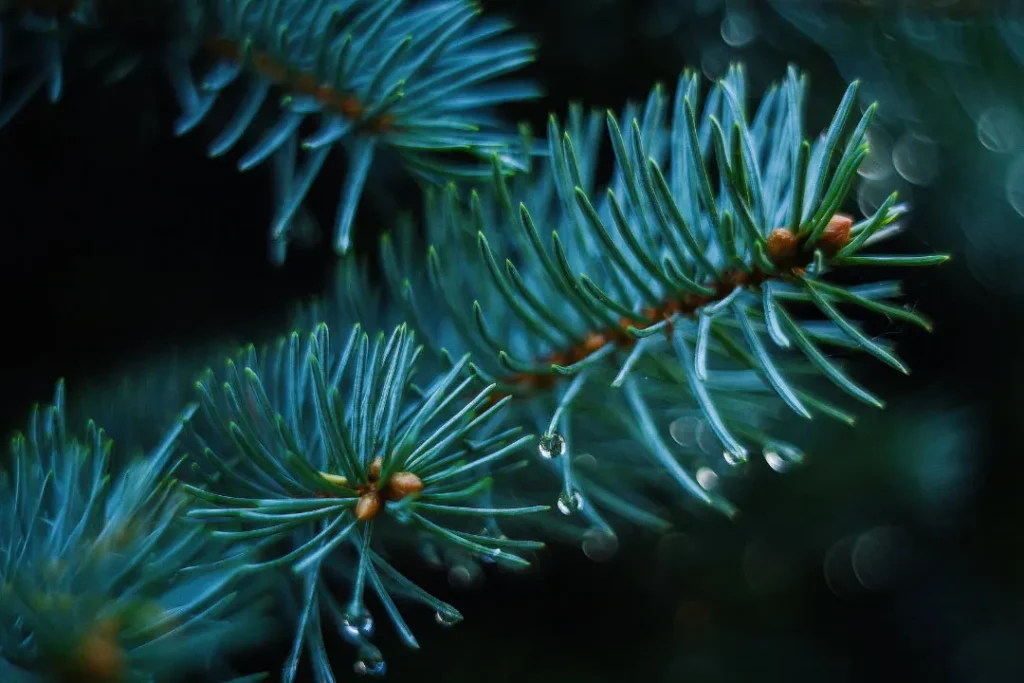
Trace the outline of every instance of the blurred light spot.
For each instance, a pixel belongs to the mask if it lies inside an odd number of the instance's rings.
[[[934,142],[925,136],[911,132],[906,132],[895,144],[892,155],[894,167],[903,178],[916,185],[928,185],[938,176],[938,151]]]
[[[736,48],[742,47],[752,41],[756,35],[757,31],[753,15],[743,11],[728,11],[721,24],[720,31],[723,40],[729,45]]]
[[[726,75],[731,58],[731,51],[726,45],[719,43],[715,43],[706,47],[701,50],[701,69],[707,79],[714,81],[720,80]]]
[[[858,170],[859,175],[867,180],[874,181],[883,180],[891,176],[893,171],[892,156],[892,139],[884,129],[876,126],[866,136],[869,146],[869,152]]]
[[[671,422],[669,428],[670,435],[677,444],[687,449],[694,449],[698,447],[697,432],[701,425],[701,420],[692,416],[686,416],[675,419]]]
[[[879,590],[889,586],[905,574],[911,561],[910,538],[906,533],[899,529],[891,527],[877,527],[861,534],[854,543],[851,554],[851,559],[853,570],[861,585],[870,590]]]
[[[823,561],[823,571],[826,582],[831,591],[837,596],[843,598],[848,597],[857,592],[861,586],[853,569],[852,560],[852,552],[855,542],[855,537],[845,537],[837,542],[827,551]]]
[[[1001,106],[989,108],[980,114],[977,123],[977,136],[982,145],[991,150],[998,153],[1006,153],[1014,151],[1020,145],[1020,136],[1024,122],[1017,111],[1009,107]]]
[[[618,552],[619,544],[617,536],[608,530],[596,527],[591,527],[584,532],[582,542],[582,550],[589,559],[599,562],[606,562]]]
[[[1011,206],[1022,216],[1024,216],[1024,154],[1018,156],[1011,164],[1007,172],[1006,179],[1006,193],[1007,199]]]
[[[858,207],[864,215],[869,216],[873,215],[893,191],[899,191],[899,200],[903,202],[910,202],[911,196],[911,187],[900,179],[893,179],[899,182],[885,181],[863,181],[857,189],[857,199]]]
[[[583,453],[573,459],[573,465],[578,468],[585,469],[593,469],[599,464],[595,456],[589,453]]]
[[[700,467],[696,473],[696,479],[699,485],[704,489],[708,491],[712,491],[717,487],[719,478],[717,474],[711,469],[707,467]]]
[[[676,443],[687,450],[698,450],[707,455],[717,454],[719,447],[717,440],[707,423],[702,419],[692,416],[683,416],[673,421],[669,427],[670,434]]]
[[[465,564],[460,564],[450,568],[448,574],[448,579],[451,586],[462,588],[471,586],[475,581],[476,577],[480,570],[474,566]]]

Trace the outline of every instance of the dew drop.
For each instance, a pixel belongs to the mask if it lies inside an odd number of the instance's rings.
[[[436,612],[434,617],[437,624],[447,628],[451,627],[458,623],[461,619],[459,615],[449,612],[440,610]]]
[[[484,537],[495,538],[501,540],[508,539],[505,535],[488,527],[485,527],[477,534]],[[497,561],[494,557],[487,555],[480,555],[478,559],[485,564],[492,565],[497,563]]]
[[[359,659],[354,663],[353,668],[354,672],[359,675],[374,676],[380,676],[384,674],[386,670],[386,665],[379,651],[372,646],[360,648]]]
[[[375,625],[372,616],[367,612],[363,611],[356,614],[346,613],[341,624],[342,634],[348,641],[359,641],[365,638],[370,638],[373,634]]]
[[[719,477],[715,471],[708,467],[700,467],[696,473],[696,479],[699,485],[704,489],[708,491],[714,490],[717,486]]]
[[[559,496],[557,503],[558,510],[564,515],[570,515],[582,509],[584,504],[582,494],[578,491],[573,491],[570,493],[563,491]]]
[[[762,454],[768,465],[774,470],[781,473],[786,471],[793,466],[797,466],[802,464],[805,458],[803,452],[791,445],[775,442],[770,442],[764,446]]]
[[[747,462],[748,458],[746,451],[738,452],[734,452],[727,449],[722,452],[724,461],[729,465],[735,467]]]
[[[591,527],[584,532],[581,545],[584,554],[593,561],[604,562],[612,558],[618,552],[619,544],[617,536],[609,530],[597,527]]]
[[[539,443],[538,448],[539,454],[546,459],[553,459],[562,455],[565,451],[565,440],[563,436],[557,432],[551,432],[542,436]]]
[[[384,675],[386,668],[385,662],[381,661],[368,661],[358,660],[353,666],[354,672],[359,675],[374,676],[380,676]]]

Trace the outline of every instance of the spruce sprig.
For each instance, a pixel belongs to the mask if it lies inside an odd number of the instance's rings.
[[[522,82],[493,82],[533,60],[533,45],[528,39],[503,37],[510,25],[497,19],[478,20],[479,8],[462,0],[431,2],[404,9],[402,0],[327,2],[323,0],[230,0],[211,3],[199,42],[200,52],[213,58],[213,66],[196,80],[192,75],[191,52],[182,51],[168,63],[183,112],[175,129],[182,135],[203,120],[222,93],[235,82],[245,83],[245,93],[234,114],[209,147],[211,157],[227,153],[257,124],[259,112],[273,110],[272,123],[262,126],[260,137],[238,162],[242,171],[271,160],[274,174],[275,210],[270,232],[276,261],[282,259],[295,216],[332,149],[344,146],[350,167],[341,188],[333,240],[337,251],[347,252],[358,203],[375,157],[385,149],[397,153],[407,171],[430,185],[487,174],[487,161],[467,162],[453,154],[461,151],[484,161],[496,152],[511,170],[516,161],[503,153],[509,138],[486,111],[495,105],[537,96],[537,86]]]
[[[906,373],[906,367],[887,343],[874,338],[842,309],[854,308],[931,329],[925,317],[889,301],[901,293],[897,282],[845,287],[828,281],[829,271],[858,266],[915,266],[942,263],[947,256],[868,255],[863,251],[896,233],[904,209],[893,196],[873,215],[857,222],[840,211],[867,148],[863,135],[875,107],[868,108],[845,141],[857,84],[850,85],[828,129],[812,142],[803,139],[802,110],[806,82],[792,68],[784,82],[767,90],[754,114],[748,113],[743,70],[736,66],[702,100],[697,75],[682,73],[673,98],[655,86],[643,107],[604,117],[616,164],[610,184],[603,186],[595,180],[600,120],[573,106],[565,132],[553,116],[548,124],[548,156],[527,174],[508,179],[496,171],[492,184],[462,201],[454,188],[427,203],[427,230],[434,245],[427,253],[427,276],[454,332],[434,346],[467,349],[474,353],[472,374],[520,402],[543,425],[540,451],[567,453],[572,405],[603,416],[625,402],[629,434],[643,452],[686,491],[707,503],[732,511],[696,481],[665,437],[667,424],[686,403],[695,407],[720,442],[726,463],[743,463],[754,446],[771,462],[800,461],[801,449],[777,437],[787,423],[752,410],[752,404],[771,405],[773,395],[803,419],[819,414],[853,423],[847,410],[806,387],[803,377],[820,374],[857,400],[881,407],[881,401],[857,383],[830,356],[830,348],[862,350]],[[421,294],[397,264],[390,236],[385,242],[385,271],[410,320],[431,320]],[[812,304],[826,321],[801,321],[792,302]],[[565,458],[563,490],[573,490],[575,476]],[[608,457],[608,466],[621,471],[633,455]]]
[[[155,449],[121,469],[110,466],[112,443],[91,420],[81,441],[72,436],[65,425],[64,386],[58,382],[54,404],[33,410],[26,433],[14,436],[9,470],[0,472],[0,674],[5,681],[79,680],[84,681],[141,681],[180,675],[208,667],[210,658],[222,658],[239,646],[253,642],[265,628],[261,602],[252,590],[232,584],[230,575],[215,565],[221,545],[208,539],[201,527],[186,524],[181,514],[185,501],[169,479],[180,459],[175,458],[177,438],[196,406],[189,406]]]
[[[209,473],[208,486],[185,486],[198,502],[188,515],[214,527],[217,538],[256,543],[256,553],[236,562],[234,572],[244,574],[281,568],[295,577],[298,613],[293,649],[285,668],[285,680],[293,680],[304,646],[320,681],[331,679],[320,624],[325,613],[358,651],[357,672],[384,673],[384,658],[370,640],[374,622],[365,605],[367,591],[375,595],[406,646],[416,648],[418,643],[394,603],[397,596],[432,608],[438,622],[449,626],[462,618],[457,610],[414,585],[385,559],[381,547],[415,546],[421,534],[479,557],[519,566],[527,563],[517,552],[542,547],[540,543],[477,531],[496,518],[516,517],[548,510],[544,505],[493,506],[482,504],[493,483],[492,475],[515,465],[514,456],[534,438],[500,425],[504,399],[483,409],[494,387],[466,394],[472,382],[462,376],[467,358],[419,389],[410,383],[420,349],[405,325],[372,339],[356,324],[340,348],[332,347],[328,325],[320,324],[305,342],[297,332],[280,341],[270,354],[259,354],[251,347],[227,365],[227,379],[218,388],[210,374],[197,384],[209,427],[198,431]],[[349,583],[348,597],[341,598],[334,585],[336,578]]]

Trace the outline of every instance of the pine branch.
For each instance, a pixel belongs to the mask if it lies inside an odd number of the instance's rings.
[[[537,96],[534,84],[492,81],[533,60],[533,47],[529,40],[501,37],[510,26],[498,20],[478,20],[479,9],[463,0],[430,2],[405,10],[400,0],[334,3],[321,0],[231,0],[212,3],[201,42],[203,52],[214,59],[214,66],[198,80],[193,79],[187,52],[170,61],[169,67],[183,111],[176,130],[181,135],[198,124],[229,85],[243,81],[247,92],[230,120],[210,146],[211,157],[227,153],[254,125],[258,111],[276,99],[274,122],[262,129],[260,139],[242,156],[238,167],[244,171],[271,159],[275,178],[275,213],[270,232],[277,260],[284,259],[284,246],[300,206],[332,148],[345,146],[350,168],[341,190],[334,233],[335,248],[347,252],[357,205],[376,155],[384,149],[397,153],[406,169],[423,182],[435,184],[487,174],[486,163],[461,163],[455,153],[467,153],[483,160],[497,153],[511,169],[515,162],[503,152],[509,140],[485,110],[495,105]],[[316,130],[305,136],[299,131],[306,121],[315,122]]]
[[[494,387],[466,394],[470,382],[461,378],[467,359],[415,392],[408,391],[419,351],[405,325],[371,340],[357,324],[340,348],[332,347],[328,326],[320,323],[304,343],[297,332],[280,341],[270,353],[257,354],[251,347],[227,365],[227,380],[218,388],[211,375],[198,383],[209,427],[197,433],[209,477],[208,487],[185,486],[200,504],[188,515],[215,528],[215,537],[255,543],[261,551],[233,567],[237,576],[280,569],[295,577],[299,600],[293,650],[284,672],[285,681],[293,679],[304,648],[323,681],[329,668],[320,632],[321,614],[326,613],[358,652],[357,672],[383,673],[384,658],[370,640],[374,622],[364,603],[367,591],[374,593],[406,646],[419,647],[393,601],[397,596],[428,606],[443,625],[462,620],[456,609],[419,589],[387,562],[377,548],[417,544],[421,534],[475,556],[513,565],[527,565],[518,552],[543,545],[476,530],[493,528],[495,518],[515,518],[549,509],[544,505],[494,506],[487,504],[492,478],[533,438],[500,426],[503,400],[482,411]],[[333,586],[337,577],[350,584],[347,599],[340,599]],[[323,569],[339,574],[329,581]]]
[[[769,461],[802,460],[801,450],[771,434],[791,421],[770,419],[751,411],[750,396],[768,408],[774,396],[800,418],[824,415],[853,423],[851,413],[806,388],[802,376],[820,374],[856,400],[880,406],[881,402],[847,375],[823,347],[859,349],[906,373],[906,368],[885,342],[873,338],[844,311],[852,308],[931,329],[923,316],[888,301],[900,291],[890,283],[846,288],[827,281],[830,270],[871,265],[932,265],[946,256],[873,256],[861,252],[892,235],[904,210],[892,196],[874,215],[857,222],[839,211],[866,150],[863,134],[875,108],[869,108],[841,145],[854,104],[855,84],[848,90],[828,130],[811,143],[803,140],[801,117],[804,82],[793,69],[784,83],[768,90],[755,113],[747,114],[743,71],[737,66],[701,100],[697,76],[684,72],[672,100],[657,86],[643,107],[604,117],[617,164],[610,184],[602,188],[595,179],[601,120],[572,107],[565,132],[553,117],[548,126],[548,156],[529,173],[508,179],[496,171],[491,186],[471,194],[467,205],[453,188],[427,202],[427,228],[431,242],[426,278],[452,321],[453,334],[437,330],[438,346],[473,352],[472,372],[486,383],[495,383],[542,430],[541,455],[560,454],[563,493],[579,500],[567,451],[590,452],[586,436],[574,445],[569,438],[571,409],[587,410],[587,430],[598,421],[637,440],[629,455],[607,455],[611,471],[631,470],[635,451],[643,452],[689,494],[732,513],[732,509],[700,485],[665,438],[666,424],[686,402],[697,408],[732,465],[745,461],[751,448],[760,449]],[[390,253],[399,237],[384,240],[385,266],[393,293],[408,306],[417,274],[400,271]],[[828,322],[802,322],[789,306],[795,301],[813,305]],[[435,316],[410,310],[406,315],[430,322]]]
[[[72,438],[65,427],[63,382],[58,384],[54,405],[34,409],[26,434],[13,438],[10,470],[0,473],[0,499],[4,502],[0,531],[0,668],[5,680],[51,680],[114,681],[128,676],[150,679],[206,667],[211,654],[223,657],[238,646],[251,643],[264,629],[261,600],[252,601],[251,589],[231,583],[229,575],[209,562],[223,549],[208,541],[201,528],[187,525],[180,515],[184,501],[168,479],[176,467],[175,445],[183,424],[196,408],[189,407],[155,450],[124,468],[110,467],[112,443],[94,423],[89,421],[83,442]]]
[[[349,169],[340,190],[334,229],[334,247],[341,253],[348,251],[357,208],[375,160],[382,153],[396,154],[406,171],[427,185],[478,178],[490,173],[487,160],[496,153],[509,173],[521,164],[505,150],[514,139],[490,112],[497,105],[535,97],[540,93],[534,83],[502,79],[534,59],[532,41],[507,35],[511,25],[495,18],[481,19],[476,4],[463,0],[436,0],[404,7],[402,0],[191,0],[187,2],[99,0],[65,6],[36,0],[38,7],[0,12],[0,28],[15,26],[15,58],[28,65],[13,94],[5,94],[0,110],[0,126],[6,124],[44,86],[52,102],[60,98],[64,77],[63,55],[91,37],[111,54],[108,79],[121,78],[147,57],[159,53],[182,110],[174,131],[181,136],[208,119],[217,101],[242,96],[230,106],[233,113],[208,147],[210,157],[225,155],[249,137],[255,140],[237,163],[242,172],[270,161],[273,177],[274,214],[270,229],[272,259],[283,262],[288,242],[309,232],[301,206],[332,149],[344,147]],[[194,75],[196,65],[206,65],[201,75]]]

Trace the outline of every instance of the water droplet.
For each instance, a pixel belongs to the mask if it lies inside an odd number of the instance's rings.
[[[382,676],[386,670],[386,665],[379,650],[374,647],[361,647],[359,654],[359,659],[353,664],[353,669],[356,674],[370,676]]]
[[[916,185],[928,185],[937,177],[939,168],[938,150],[934,142],[925,136],[911,132],[903,134],[894,146],[892,155],[894,167],[903,178]]]
[[[719,478],[717,473],[709,467],[700,467],[696,473],[696,479],[699,485],[704,489],[708,491],[714,490],[717,487]]]
[[[802,464],[805,458],[803,452],[791,445],[777,442],[770,442],[764,446],[762,453],[765,460],[770,467],[777,472],[785,472],[792,466]]]
[[[546,459],[553,459],[562,455],[565,451],[565,440],[563,436],[557,432],[542,435],[538,447],[539,454]]]
[[[1012,108],[1001,106],[989,108],[982,112],[977,121],[977,136],[982,145],[991,150],[998,153],[1006,153],[1015,150],[1020,142],[1020,132],[1024,124],[1019,113]]]
[[[747,12],[735,11],[728,11],[721,24],[720,31],[721,36],[725,43],[736,48],[742,47],[752,41],[756,34],[756,27],[753,16]]]
[[[480,531],[478,535],[485,537],[494,538],[501,540],[507,539],[507,536],[495,530],[488,527],[484,527]],[[492,565],[498,561],[494,557],[487,555],[480,555],[478,559],[485,564]]]
[[[435,612],[435,620],[437,624],[447,628],[453,626],[462,620],[462,616],[457,613],[453,613],[449,611],[440,611]]]
[[[581,545],[584,553],[589,559],[599,562],[605,562],[615,555],[619,547],[618,537],[610,530],[597,527],[591,527],[584,532]]]
[[[722,454],[723,458],[728,465],[735,467],[747,462],[748,458],[746,451],[736,451],[736,452],[725,449]]]
[[[345,613],[341,626],[343,637],[350,641],[358,641],[372,636],[375,625],[372,616],[366,611],[355,613]]]
[[[563,491],[559,496],[557,503],[557,507],[560,512],[565,515],[570,515],[582,509],[584,503],[582,495],[579,491],[573,491],[570,493]]]

